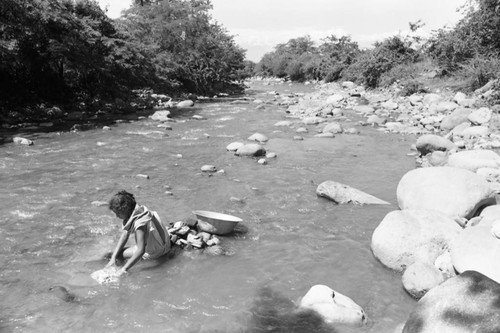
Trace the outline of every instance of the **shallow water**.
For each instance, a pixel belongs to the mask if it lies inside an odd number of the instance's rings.
[[[385,269],[373,256],[370,249],[371,234],[386,214],[396,208],[396,186],[402,175],[414,167],[414,160],[406,155],[414,138],[384,134],[371,127],[360,127],[361,135],[337,135],[335,139],[313,138],[317,128],[311,125],[303,141],[293,140],[295,129],[273,126],[286,117],[285,109],[268,103],[265,110],[255,110],[255,104],[198,103],[195,108],[175,114],[171,131],[158,128],[157,123],[147,119],[115,124],[110,131],[99,129],[76,132],[30,133],[36,140],[34,146],[26,147],[8,143],[0,146],[1,201],[0,258],[1,332],[90,331],[126,332],[131,331],[166,332],[256,332],[273,331],[392,332],[397,325],[404,322],[415,303],[402,289],[400,275]],[[209,210],[234,215],[244,219],[234,234],[221,239],[229,255],[213,256],[197,251],[182,251],[160,261],[141,262],[117,285],[97,285],[89,275],[106,264],[101,255],[114,248],[120,223],[105,206],[93,206],[92,201],[106,201],[121,188],[134,193],[138,202],[158,211],[164,223],[193,218],[192,210]],[[320,328],[302,321],[300,330],[296,327],[295,303],[313,284],[325,284],[351,298],[365,309],[370,322],[363,328]],[[391,203],[385,206],[337,205],[314,194],[317,185],[326,180],[334,180],[355,187]],[[237,157],[224,148],[233,141],[243,141],[257,131],[271,138],[265,147],[279,156],[260,166],[256,159]],[[310,88],[300,85],[255,86],[249,93],[260,99],[272,101],[271,91],[302,91]],[[66,302],[48,288],[56,285],[64,286],[78,298],[75,302]],[[212,164],[225,173],[210,176],[199,169],[205,164]],[[354,116],[343,127],[358,127]],[[205,120],[192,120],[194,114],[204,116]],[[150,179],[140,178],[136,174],[147,174]]]

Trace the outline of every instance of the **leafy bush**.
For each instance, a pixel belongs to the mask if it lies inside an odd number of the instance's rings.
[[[493,56],[477,56],[462,64],[458,70],[453,74],[457,78],[463,80],[464,84],[464,90],[473,91],[483,86],[491,80],[494,79],[500,78],[500,59]]]

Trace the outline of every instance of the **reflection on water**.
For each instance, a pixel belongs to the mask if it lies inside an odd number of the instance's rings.
[[[371,232],[389,211],[397,209],[395,194],[397,183],[403,174],[413,167],[413,160],[405,155],[413,139],[383,134],[370,127],[360,127],[361,135],[338,135],[333,139],[312,138],[317,129],[311,125],[302,142],[293,140],[295,128],[273,126],[287,116],[283,109],[271,103],[263,110],[257,110],[255,104],[219,103],[198,103],[195,108],[175,114],[171,130],[165,130],[149,119],[114,124],[109,132],[98,128],[79,132],[39,133],[33,146],[0,145],[0,166],[2,170],[0,248],[0,290],[1,302],[0,329],[13,332],[56,331],[260,332],[275,326],[275,332],[311,327],[317,332],[328,331],[314,316],[293,312],[294,302],[314,284],[325,284],[350,297],[365,309],[370,320],[366,327],[356,329],[338,328],[339,332],[386,332],[404,321],[414,303],[400,287],[400,276],[385,269],[374,259],[370,249]],[[134,193],[139,202],[158,212],[164,223],[193,218],[192,210],[211,210],[241,217],[243,222],[233,235],[221,238],[227,255],[214,256],[202,251],[180,252],[159,261],[140,262],[117,286],[97,286],[89,274],[104,266],[103,254],[113,249],[121,223],[104,206],[92,205],[93,201],[106,201],[121,188]],[[367,192],[393,204],[389,206],[370,206],[336,205],[315,195],[317,185],[326,180],[336,180]],[[270,137],[265,149],[278,155],[266,165],[259,165],[255,159],[237,157],[224,148],[233,141],[243,141],[256,131]],[[77,302],[66,302],[48,289],[53,286],[63,286],[77,297]],[[261,86],[254,92],[258,98],[267,101],[273,98],[265,89],[302,89],[295,86]],[[225,172],[211,175],[201,172],[201,165],[210,164]],[[357,127],[357,119],[353,116],[347,127]],[[202,116],[206,120],[192,120],[194,114]]]

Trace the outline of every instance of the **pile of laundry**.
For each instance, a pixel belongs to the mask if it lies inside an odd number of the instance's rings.
[[[220,239],[216,236],[207,232],[203,231],[198,231],[196,227],[196,223],[187,223],[182,221],[178,221],[170,224],[169,223],[168,230],[172,244],[175,244],[179,246],[184,249],[189,249],[193,248],[200,249],[217,245],[220,243]]]

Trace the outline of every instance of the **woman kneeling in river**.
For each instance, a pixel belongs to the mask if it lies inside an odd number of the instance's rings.
[[[137,204],[133,194],[124,191],[120,191],[112,197],[109,203],[109,207],[115,214],[119,218],[123,220],[123,231],[116,247],[106,267],[115,266],[117,258],[122,257],[129,260],[118,270],[118,276],[125,273],[142,258],[147,259],[155,259],[168,253],[170,249],[170,236],[168,232],[161,222],[157,213],[149,210],[144,206]],[[136,247],[125,247],[131,233],[135,234]]]

